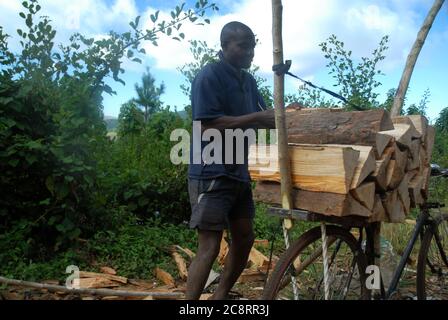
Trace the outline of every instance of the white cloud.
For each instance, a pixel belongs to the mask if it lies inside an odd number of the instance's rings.
[[[112,6],[108,6],[104,0],[78,0],[74,1],[64,0],[46,0],[40,2],[42,9],[39,11],[38,16],[48,16],[52,24],[57,31],[56,38],[56,43],[66,43],[71,35],[76,32],[92,37],[106,33],[110,30],[120,31],[125,29],[132,20],[139,14],[134,0],[115,0]],[[10,35],[16,35],[16,29],[21,28],[26,28],[22,18],[19,17],[19,13],[28,11],[21,5],[21,1],[0,0],[1,24]]]
[[[371,52],[377,47],[382,35],[390,35],[389,49],[386,53],[387,59],[380,65],[386,72],[402,64],[413,42],[422,21],[420,16],[414,7],[416,1],[405,2],[396,0],[395,1],[323,0],[308,1],[283,0],[283,32],[284,54],[285,58],[292,59],[293,63],[292,71],[297,72],[305,77],[312,75],[324,67],[326,63],[318,44],[324,41],[333,33],[344,42],[347,48],[353,51],[353,57],[370,56]],[[256,49],[254,64],[258,65],[266,75],[270,73],[272,64],[271,1],[246,0],[239,3],[234,3],[231,12],[225,15],[212,17],[211,26],[199,27],[188,24],[184,25],[183,29],[188,39],[204,40],[212,47],[219,47],[219,36],[222,26],[229,21],[236,20],[242,21],[251,27],[261,43]],[[148,53],[155,61],[157,68],[166,69],[175,69],[192,59],[187,40],[181,43],[162,37],[157,48],[147,44]],[[161,13],[162,18],[168,18],[168,12]],[[147,10],[153,13],[153,8]]]
[[[319,0],[309,1],[283,0],[283,30],[284,58],[293,60],[292,71],[306,78],[311,78],[327,64],[318,44],[324,41],[333,33],[353,52],[353,57],[369,56],[376,47],[383,35],[390,35],[389,49],[386,53],[386,59],[380,66],[386,73],[397,68],[401,69],[426,12],[432,4],[432,0],[343,0]],[[110,6],[103,0],[42,0],[42,15],[49,16],[58,32],[56,42],[66,41],[72,33],[77,32],[90,36],[105,35],[109,30],[122,31],[129,29],[128,23],[138,15],[142,15],[141,24],[147,28],[153,27],[148,15],[155,12],[150,1],[145,2],[141,0],[140,6],[148,3],[148,7],[140,13],[134,0],[114,0]],[[262,72],[268,77],[272,74],[271,69],[272,63],[271,0],[244,0],[238,1],[226,2],[228,14],[219,13],[211,17],[211,24],[203,27],[185,22],[182,29],[188,39],[205,40],[210,47],[219,48],[219,33],[224,24],[233,20],[239,20],[250,26],[260,42],[256,49],[254,64],[260,66]],[[149,43],[144,45],[149,56],[145,62],[153,68],[168,70],[175,70],[192,59],[188,41],[179,42],[161,35],[158,48]],[[7,32],[14,35],[19,23],[23,25],[22,20],[17,14],[22,11],[21,1],[0,0],[1,23]],[[133,71],[144,71],[143,66],[125,62],[124,67]],[[438,34],[432,31],[432,39],[446,40],[446,29]],[[170,20],[169,11],[160,12],[160,19]]]

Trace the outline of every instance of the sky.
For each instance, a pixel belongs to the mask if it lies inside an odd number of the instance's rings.
[[[336,35],[352,53],[355,62],[364,57],[369,57],[384,35],[390,36],[385,60],[380,63],[379,68],[384,74],[376,78],[383,85],[376,89],[380,101],[385,100],[385,93],[391,88],[397,87],[409,52],[426,15],[433,4],[433,0],[283,0],[283,32],[284,58],[292,60],[292,72],[320,86],[338,91],[334,80],[328,73],[327,64],[319,45],[332,34]],[[105,115],[118,117],[121,104],[136,96],[134,84],[138,82],[148,66],[158,85],[163,82],[167,89],[160,99],[166,104],[181,111],[189,102],[188,96],[182,93],[180,86],[186,80],[177,69],[192,60],[188,40],[203,40],[212,48],[219,49],[219,36],[221,28],[228,22],[238,20],[250,26],[259,41],[256,48],[253,64],[260,67],[259,75],[267,79],[267,83],[272,85],[272,9],[270,0],[214,1],[221,9],[216,13],[210,13],[211,24],[203,26],[184,24],[185,41],[180,42],[164,37],[160,37],[157,48],[149,43],[144,44],[147,53],[142,64],[125,61],[123,65],[125,86],[119,83],[108,82],[118,94],[113,96],[105,95],[103,103]],[[56,43],[66,43],[71,34],[77,32],[92,37],[102,37],[111,30],[122,32],[129,30],[129,22],[141,15],[141,25],[149,27],[153,26],[148,16],[159,9],[161,18],[169,16],[169,12],[182,1],[164,0],[40,0],[42,14],[50,17],[57,32]],[[445,79],[448,69],[448,3],[445,3],[437,16],[416,64],[410,83],[407,103],[418,103],[426,89],[431,90],[427,113],[431,121],[435,120],[442,109],[448,106],[448,87]],[[19,49],[16,30],[23,26],[23,21],[19,16],[22,0],[0,0],[0,24],[11,37],[10,46],[14,51]],[[301,83],[292,78],[285,78],[286,93],[295,93]],[[194,1],[188,0],[186,5],[194,6]]]

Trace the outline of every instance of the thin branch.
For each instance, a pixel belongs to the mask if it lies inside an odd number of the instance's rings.
[[[11,285],[21,286],[26,287],[31,287],[41,289],[46,289],[51,292],[62,292],[78,294],[84,294],[105,296],[140,297],[147,297],[151,296],[157,298],[179,298],[183,297],[183,293],[165,292],[152,292],[134,291],[130,291],[107,289],[70,289],[66,287],[57,285],[52,285],[25,281],[5,278],[0,276],[0,283]]]

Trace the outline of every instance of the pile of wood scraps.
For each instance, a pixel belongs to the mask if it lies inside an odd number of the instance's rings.
[[[426,118],[420,115],[391,118],[388,112],[380,109],[360,112],[345,112],[338,109],[292,109],[286,111],[286,119],[293,188],[293,204],[295,208],[332,216],[363,216],[369,221],[404,222],[411,209],[423,203],[428,196],[428,188],[430,172],[430,162],[434,141],[435,129],[429,125]],[[249,154],[249,168],[252,178],[258,182],[253,197],[259,201],[272,204],[281,204],[280,193],[280,179],[277,145],[252,145]]]
[[[17,280],[0,277],[0,284],[6,284],[8,288],[0,292],[0,299],[6,299],[21,300],[25,299],[48,300],[65,300],[69,299],[96,300],[163,300],[184,299],[189,265],[196,254],[190,250],[174,244],[168,250],[177,268],[177,273],[169,272],[159,267],[154,268],[154,280],[143,280],[131,279],[118,275],[116,271],[109,267],[101,267],[99,272],[79,271],[73,278],[70,284],[74,289],[67,287],[66,283],[62,283],[56,280],[51,280],[40,283]],[[243,286],[241,295],[256,299],[260,297],[268,269],[272,270],[279,257],[273,256],[271,264],[269,267],[269,259],[256,248],[266,248],[270,245],[267,240],[255,240],[254,246],[252,247],[246,268],[238,279],[236,283]],[[218,284],[230,247],[226,232],[224,232],[221,242],[219,255],[217,259],[218,270],[211,270],[205,289],[209,288],[213,284]],[[208,299],[213,293],[206,293],[201,296],[202,300]],[[260,289],[259,293],[254,293],[256,288]]]

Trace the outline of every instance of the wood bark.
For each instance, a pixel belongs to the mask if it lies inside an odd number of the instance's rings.
[[[394,99],[394,101],[391,112],[392,116],[398,116],[400,113],[404,103],[404,99],[409,85],[410,79],[420,52],[425,42],[427,36],[431,28],[436,16],[444,2],[444,0],[435,0],[434,3],[425,19],[423,24],[417,35],[417,38],[407,58],[406,64]]]
[[[274,74],[274,95],[275,121],[277,130],[279,150],[278,155],[278,160],[280,169],[281,187],[282,206],[286,209],[292,209],[292,204],[291,192],[292,190],[292,183],[289,156],[288,150],[287,131],[285,123],[284,89],[284,74]],[[273,46],[273,64],[278,65],[283,63],[282,19],[283,6],[281,0],[272,0],[272,24]]]

